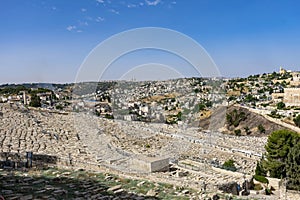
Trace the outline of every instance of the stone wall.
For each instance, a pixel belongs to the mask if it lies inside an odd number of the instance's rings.
[[[284,91],[284,100],[283,100],[286,105],[289,106],[300,106],[300,88],[285,88]]]

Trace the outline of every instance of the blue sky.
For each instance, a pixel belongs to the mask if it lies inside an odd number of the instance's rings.
[[[162,27],[178,31],[192,38],[205,48],[217,65],[222,75],[233,77],[259,73],[277,71],[280,65],[292,70],[299,70],[300,56],[300,2],[296,0],[187,0],[72,0],[0,0],[0,83],[41,82],[73,82],[81,64],[90,51],[103,41],[113,35],[130,29],[144,27]],[[119,65],[129,65],[133,61],[140,60],[139,65],[170,59],[169,63],[186,64],[168,55],[154,50],[150,50],[130,55],[123,62],[118,62]],[[114,70],[119,70],[117,65]]]

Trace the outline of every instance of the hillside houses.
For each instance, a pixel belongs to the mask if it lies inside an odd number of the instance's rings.
[[[277,103],[281,101],[285,103],[288,106],[300,106],[300,72],[291,72],[291,78],[282,81],[285,81],[285,83],[289,83],[290,84],[285,87],[280,87],[279,90],[274,90],[274,92],[272,95],[272,97],[273,101]]]
[[[252,75],[246,78],[217,79],[215,78],[188,78],[159,81],[143,81],[139,82],[127,81],[91,82],[61,85],[55,87],[51,86],[53,90],[30,86],[30,84],[25,86],[12,85],[11,87],[3,86],[0,90],[0,102],[21,103],[19,104],[30,105],[32,95],[37,95],[43,108],[93,113],[100,117],[111,118],[132,121],[159,122],[166,123],[176,123],[176,124],[199,119],[199,116],[206,116],[207,111],[211,111],[221,106],[225,106],[233,104],[239,104],[245,106],[267,110],[269,113],[276,109],[276,104],[284,102],[287,107],[299,106],[299,85],[295,84],[300,82],[300,73],[287,71],[282,68],[279,73],[274,72],[266,74]]]

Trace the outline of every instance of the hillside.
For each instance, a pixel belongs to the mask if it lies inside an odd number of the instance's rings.
[[[233,105],[225,108],[219,108],[214,111],[210,117],[200,120],[199,125],[202,129],[207,129],[210,127],[216,127],[220,129],[223,133],[232,134],[250,135],[257,136],[269,135],[271,133],[276,130],[283,129],[288,129],[268,120],[261,115],[252,112],[245,108]],[[232,119],[230,123],[229,117],[230,115]],[[260,125],[261,130],[258,129]],[[240,134],[238,130],[241,130]],[[212,116],[214,116],[212,121]],[[225,113],[223,113],[226,112],[226,116]]]

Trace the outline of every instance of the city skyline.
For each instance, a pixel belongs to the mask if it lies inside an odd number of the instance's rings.
[[[16,1],[1,1],[0,24],[2,28],[0,35],[0,68],[2,72],[0,76],[0,83],[46,82],[74,82],[79,68],[86,57],[97,45],[113,35],[132,29],[144,27],[161,27],[177,31],[195,40],[207,51],[218,67],[222,76],[227,77],[240,77],[267,72],[278,71],[279,66],[292,70],[298,70],[299,60],[297,56],[300,52],[299,41],[300,28],[298,24],[300,14],[296,11],[300,4],[296,1],[239,1],[233,0],[225,2],[221,1],[191,1],[187,2],[170,0],[150,0],[115,1],[105,0],[73,1],[39,1],[35,0],[27,1]],[[168,66],[185,65],[185,61],[175,58],[172,54],[155,50],[146,50],[139,52],[133,52],[114,63],[116,70],[121,66],[127,66],[129,71],[134,67],[144,65],[149,67],[149,63],[168,64]],[[196,75],[191,71],[186,76]],[[112,70],[111,74],[117,72]]]

